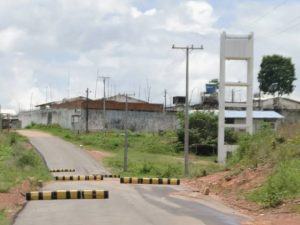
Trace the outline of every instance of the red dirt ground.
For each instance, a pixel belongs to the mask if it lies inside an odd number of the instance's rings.
[[[292,213],[290,209],[292,205],[299,204],[298,200],[291,202],[287,202],[275,209],[265,209],[255,203],[246,200],[243,194],[248,191],[260,186],[265,180],[267,176],[271,171],[269,167],[265,166],[257,169],[247,169],[238,174],[235,174],[231,171],[226,171],[195,179],[185,180],[181,183],[190,187],[193,192],[187,195],[193,195],[193,197],[203,197],[204,192],[209,188],[209,194],[212,198],[220,201],[244,214],[251,216],[253,220],[242,225],[300,225],[300,214]],[[224,178],[227,177],[227,180]]]
[[[26,192],[30,191],[31,187],[30,182],[31,181],[27,180],[18,186],[11,189],[10,189],[8,193],[0,193],[0,210],[6,209],[6,211],[8,218],[12,218],[17,212],[25,203],[25,198],[24,196]]]

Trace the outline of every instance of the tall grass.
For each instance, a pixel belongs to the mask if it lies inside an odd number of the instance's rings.
[[[8,219],[6,218],[5,211],[3,210],[1,211],[0,212],[0,225],[9,225],[10,224]]]
[[[282,132],[276,132],[272,130],[267,126],[263,126],[258,132],[253,135],[246,135],[241,138],[239,142],[239,147],[227,164],[232,167],[237,166],[244,168],[252,167],[256,167],[264,165],[267,165],[274,170],[262,186],[248,194],[248,198],[261,204],[265,207],[274,207],[291,198],[300,197],[300,136],[296,135],[293,135],[289,132],[288,136],[284,136]]]
[[[26,179],[30,177],[32,182],[36,181],[40,179],[44,180],[48,180],[50,177],[48,170],[39,156],[33,149],[29,149],[24,146],[26,139],[22,137],[15,133],[0,133],[0,192],[7,192],[10,188],[15,186],[19,184]]]
[[[77,134],[67,129],[64,129],[56,125],[47,126],[43,125],[34,125],[28,128],[37,129],[52,133],[76,144],[82,144],[87,147],[97,150],[108,151],[114,154],[112,157],[105,158],[103,163],[115,173],[123,175],[136,176],[163,177],[183,177],[183,156],[181,144],[179,143],[175,132],[166,132],[162,134],[154,133],[143,133],[129,132],[128,142],[129,142],[129,153],[128,171],[123,173],[124,141],[124,133],[119,131],[101,132],[84,134]],[[191,176],[202,176],[204,170],[208,173],[221,170],[224,168],[214,162],[215,157],[199,156],[192,155],[191,164]]]

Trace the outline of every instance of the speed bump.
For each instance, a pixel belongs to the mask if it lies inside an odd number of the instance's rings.
[[[55,176],[54,178],[55,180],[64,181],[78,181],[95,180],[103,180],[103,176],[101,175],[71,175],[67,176]]]
[[[113,175],[110,174],[106,175],[101,175],[105,178],[120,178],[120,175]]]
[[[34,200],[52,200],[73,199],[108,199],[109,197],[109,192],[104,190],[58,190],[54,191],[44,191],[40,192],[36,191],[26,193],[26,199],[27,201]]]
[[[75,172],[75,169],[50,169],[50,172]]]
[[[146,178],[128,177],[121,177],[120,179],[120,183],[129,184],[127,183],[138,184],[156,184],[173,185],[180,185],[180,179],[172,178]]]

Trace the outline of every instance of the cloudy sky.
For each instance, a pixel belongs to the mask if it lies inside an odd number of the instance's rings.
[[[163,103],[163,90],[167,89],[169,102],[171,96],[184,94],[185,82],[185,55],[183,51],[171,49],[172,44],[181,45],[193,44],[197,46],[203,45],[205,50],[192,52],[190,59],[190,74],[191,80],[190,93],[193,102],[199,101],[199,92],[204,91],[204,84],[211,79],[219,77],[219,38],[222,31],[230,33],[245,34],[253,31],[255,36],[255,90],[257,90],[256,78],[262,56],[268,54],[280,54],[291,57],[296,67],[296,75],[300,72],[300,46],[299,42],[300,30],[300,0],[246,0],[242,1],[232,0],[189,1],[169,0],[46,0],[0,0],[0,103],[3,108],[28,109],[30,105],[52,100],[58,100],[70,96],[84,95],[86,87],[91,89],[91,96],[95,98],[95,83],[97,74],[110,77],[109,94],[129,92],[142,99],[146,98],[147,87],[151,88],[150,101]],[[228,63],[228,73],[231,80],[242,80],[246,74],[243,63]],[[295,90],[291,97],[300,99],[300,80],[298,77]],[[102,97],[103,87],[99,82],[96,97]]]

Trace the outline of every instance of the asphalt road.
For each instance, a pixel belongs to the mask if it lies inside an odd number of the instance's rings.
[[[120,184],[118,179],[106,179],[103,181],[83,181],[51,182],[42,189],[46,190],[69,189],[101,189],[109,191],[109,199],[103,200],[65,200],[29,201],[16,218],[14,225],[114,225],[204,225],[236,225],[247,218],[238,215],[235,211],[210,200],[208,204],[203,204],[203,201],[182,197],[177,194],[187,189],[183,186],[141,185]],[[21,131],[21,133],[29,138],[31,142],[43,156],[46,161],[49,168],[74,168],[78,171],[68,174],[75,174],[106,173],[104,168],[81,149],[56,137],[41,132],[31,131]]]

